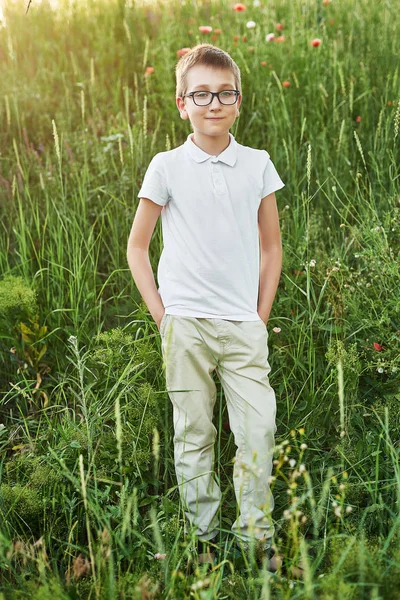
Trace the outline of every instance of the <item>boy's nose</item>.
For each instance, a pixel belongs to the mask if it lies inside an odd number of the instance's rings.
[[[210,105],[210,107],[215,108],[220,108],[221,105],[217,96],[214,96],[214,97]]]

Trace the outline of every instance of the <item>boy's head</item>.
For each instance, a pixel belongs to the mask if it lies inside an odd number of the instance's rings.
[[[193,48],[179,60],[176,66],[176,104],[183,120],[189,118],[193,128],[212,136],[221,135],[222,130],[228,130],[233,124],[239,113],[239,107],[242,101],[240,70],[228,53],[210,44],[200,44]],[[204,92],[225,92],[220,97],[222,104],[217,97],[207,98]],[[187,95],[199,91],[203,93],[194,98]]]

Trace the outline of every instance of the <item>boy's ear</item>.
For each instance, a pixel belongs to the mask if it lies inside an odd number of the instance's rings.
[[[176,100],[176,104],[178,109],[180,113],[181,118],[184,119],[188,118],[188,116],[183,98],[179,97],[177,97]]]

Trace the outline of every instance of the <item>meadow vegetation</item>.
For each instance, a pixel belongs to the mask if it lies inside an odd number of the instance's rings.
[[[400,373],[400,74],[400,13],[393,2],[373,3],[363,0],[251,2],[238,7],[223,0],[151,2],[125,0],[31,2],[3,2],[0,17],[0,537],[0,599],[139,598],[249,599],[398,600],[400,583],[399,503]],[[220,510],[221,560],[212,571],[185,572],[191,539],[186,533],[174,472],[172,408],[166,391],[158,329],[136,289],[126,261],[126,246],[144,173],[153,154],[182,144],[191,130],[176,110],[174,68],[181,50],[206,40],[230,52],[242,71],[242,112],[231,133],[241,144],[267,149],[286,187],[277,193],[284,254],[282,275],[268,326],[272,386],[277,394],[277,431],[272,484],[277,548],[295,562],[302,559],[307,569],[304,583],[259,568],[254,555],[234,555],[229,529],[237,514],[231,475],[235,450],[220,382],[216,407],[216,474],[225,495]],[[155,275],[162,248],[161,222],[157,224],[149,251]]]

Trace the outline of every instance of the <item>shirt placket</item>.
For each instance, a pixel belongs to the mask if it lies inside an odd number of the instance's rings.
[[[217,196],[222,196],[228,193],[228,192],[224,176],[223,175],[221,165],[217,157],[212,157],[211,162],[211,172],[213,187],[214,191]]]

